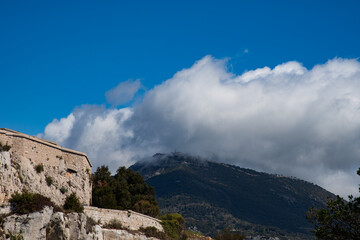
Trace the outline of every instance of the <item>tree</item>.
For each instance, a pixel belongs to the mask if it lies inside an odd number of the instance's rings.
[[[360,239],[360,197],[349,196],[349,201],[345,201],[344,199],[338,196],[334,199],[330,199],[327,201],[327,205],[325,209],[320,209],[310,208],[307,214],[307,219],[312,222],[315,228],[315,234],[318,239],[326,239],[353,240]],[[360,167],[356,174],[360,175]],[[359,190],[360,193],[360,187]]]
[[[113,188],[114,182],[110,172],[107,166],[100,166],[102,167],[98,167],[96,171],[93,175],[93,179],[92,200],[92,205],[99,207],[106,208],[115,209],[117,208],[117,204],[116,200],[115,195],[113,192]]]
[[[93,205],[98,207],[116,209],[129,209],[148,215],[155,217],[158,216],[160,211],[155,198],[155,191],[153,187],[148,186],[140,174],[128,168],[122,167],[119,168],[114,176],[112,176],[107,166],[102,166],[97,169],[93,176]]]
[[[176,213],[169,213],[171,214],[166,214],[160,217],[161,223],[163,227],[166,234],[172,239],[185,240],[187,237],[185,233],[186,226],[185,221],[185,220],[180,214]]]
[[[159,209],[155,197],[155,192],[154,188],[148,185],[144,180],[140,174],[136,172],[131,169],[127,169],[124,167],[120,167],[114,177],[118,185],[116,186],[115,191],[116,198],[118,203],[122,206],[151,216],[155,216],[159,215]]]
[[[71,193],[66,199],[63,208],[66,210],[72,211],[80,213],[82,213],[84,209],[75,193]]]

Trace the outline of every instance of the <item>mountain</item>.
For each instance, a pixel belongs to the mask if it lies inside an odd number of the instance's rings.
[[[200,231],[205,234],[214,235],[217,231],[227,228],[238,229],[249,235],[277,236],[281,238],[300,239],[312,239],[311,232],[312,226],[305,218],[307,210],[312,206],[323,207],[327,199],[335,196],[333,194],[316,185],[299,179],[260,172],[231,165],[211,161],[176,152],[171,154],[155,154],[150,161],[144,161],[134,164],[131,168],[141,174],[149,185],[155,187],[157,200],[161,209],[162,213],[177,212],[183,215],[187,222],[187,226]]]

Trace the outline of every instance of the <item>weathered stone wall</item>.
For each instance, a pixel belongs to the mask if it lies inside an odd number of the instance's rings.
[[[156,227],[160,231],[164,231],[159,219],[153,218],[149,216],[145,215],[129,210],[124,211],[122,210],[105,209],[93,207],[86,206],[84,210],[85,214],[101,224],[109,223],[112,219],[120,222],[125,228],[132,230],[138,230],[141,228],[152,227]]]
[[[120,222],[122,226],[130,230],[138,230],[142,227],[154,227],[163,232],[160,220],[132,211],[124,211],[98,208],[86,206],[91,204],[92,187],[90,179],[91,173],[91,165],[86,155],[83,153],[63,148],[54,143],[7,129],[0,129],[0,142],[2,146],[7,145],[11,147],[9,151],[0,151],[0,213],[9,213],[8,201],[13,193],[25,190],[32,192],[38,193],[50,198],[56,205],[63,206],[66,197],[74,191],[85,207],[85,214],[100,224],[105,224],[115,219]],[[30,227],[42,229],[40,235],[39,240],[45,237],[44,227],[50,221],[48,217],[42,215],[46,215],[46,211],[33,216],[38,220],[34,220]],[[120,230],[112,230],[100,229],[96,239],[117,239],[121,236],[121,240],[128,232]],[[10,218],[8,227],[15,231],[15,228],[27,228],[26,224],[23,226],[21,221],[17,221],[16,215],[14,219]],[[45,169],[41,172],[37,172],[35,168],[38,164],[42,164]],[[129,239],[147,239],[143,234],[135,237],[129,235]],[[33,229],[26,229],[28,236],[32,235]],[[85,239],[94,239],[91,237],[86,235]],[[66,228],[64,224],[69,221],[65,220],[62,227]],[[70,237],[65,239],[73,239],[70,233]],[[49,177],[52,182],[48,184]]]
[[[0,204],[6,203],[13,193],[25,190],[38,193],[50,198],[55,203],[61,206],[64,202],[67,195],[75,192],[83,204],[88,205],[91,203],[91,184],[90,180],[91,170],[91,165],[86,155],[83,153],[64,148],[54,143],[21,133],[6,129],[0,129],[0,143],[11,147],[8,152],[0,152]],[[43,164],[45,170],[39,173],[35,171],[35,167],[40,164]],[[50,178],[52,183],[48,184]]]

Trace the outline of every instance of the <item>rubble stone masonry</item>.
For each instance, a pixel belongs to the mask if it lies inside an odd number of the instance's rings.
[[[90,179],[91,173],[91,164],[86,154],[59,146],[55,143],[8,129],[0,128],[0,142],[2,146],[6,145],[10,146],[10,151],[0,151],[0,205],[7,202],[13,193],[25,190],[39,193],[51,199],[55,203],[61,206],[64,202],[66,197],[74,191],[84,205],[90,205],[91,201],[91,183]],[[44,170],[38,173],[35,169],[39,165],[43,165]]]

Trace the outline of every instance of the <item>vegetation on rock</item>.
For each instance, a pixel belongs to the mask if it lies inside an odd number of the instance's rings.
[[[170,214],[166,214],[160,217],[161,223],[163,227],[166,234],[173,239],[186,239],[185,228],[185,220],[180,214],[176,213],[172,213]]]
[[[159,208],[154,196],[155,194],[154,188],[147,185],[140,174],[124,167],[120,167],[115,175],[112,176],[107,166],[100,166],[93,175],[93,189],[92,193],[93,205],[101,208],[120,209],[129,209],[148,215],[155,217],[159,215]]]
[[[166,233],[159,231],[157,228],[153,227],[147,227],[145,228],[140,228],[140,232],[141,232],[147,236],[148,237],[152,237],[163,240],[168,240],[169,238],[166,234]]]
[[[42,163],[35,166],[35,168],[36,172],[39,173],[43,172],[44,170],[44,166]]]
[[[84,209],[75,193],[71,193],[66,199],[63,207],[65,210],[72,211],[80,213],[82,213]]]
[[[329,199],[325,208],[316,209],[311,207],[307,215],[308,220],[314,225],[315,229],[315,234],[318,239],[337,239],[341,240],[354,239],[360,239],[360,197],[349,196],[349,201],[345,201],[345,200],[338,196],[334,199]],[[360,167],[356,174],[360,175]],[[359,190],[360,193],[360,187]]]
[[[49,206],[54,208],[55,211],[61,211],[61,209],[57,206],[48,198],[44,196],[37,193],[33,193],[25,191],[22,193],[15,192],[9,200],[11,204],[12,212],[18,214],[26,214],[34,212],[41,211],[45,206]]]
[[[9,151],[11,148],[11,146],[7,145],[8,144],[2,145],[0,142],[0,152],[7,151]]]
[[[9,240],[24,240],[24,238],[22,234],[20,232],[19,234],[13,233],[10,231],[9,232],[6,236]]]
[[[53,182],[53,180],[51,176],[46,176],[46,178],[45,179],[48,186],[51,186]]]
[[[111,229],[117,229],[119,230],[124,229],[124,228],[121,223],[121,222],[115,219],[112,219],[111,221],[103,225],[104,228]]]

